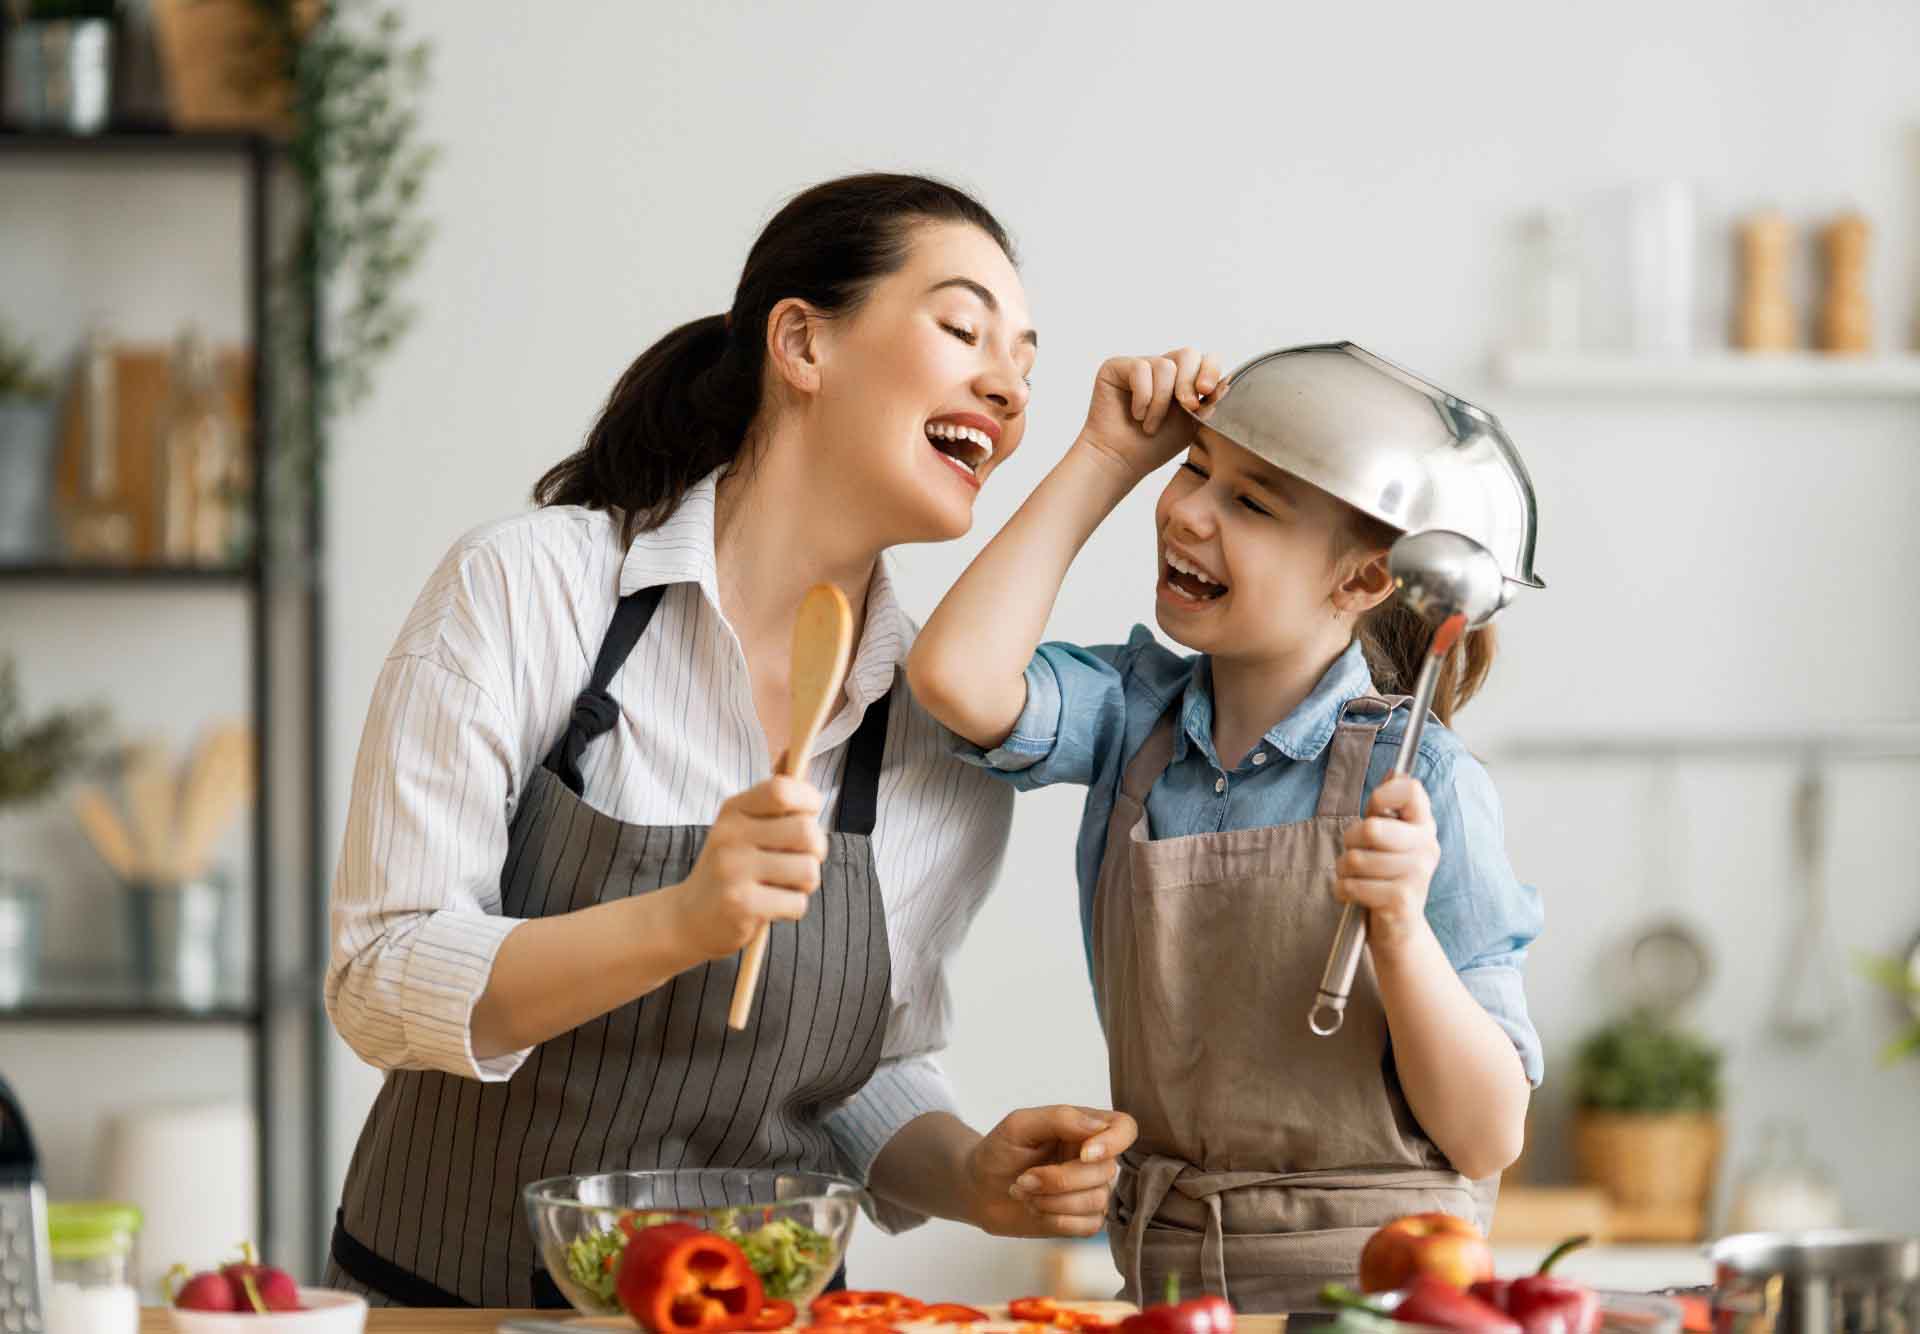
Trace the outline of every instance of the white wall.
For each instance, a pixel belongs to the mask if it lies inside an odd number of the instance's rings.
[[[1208,8],[1049,3],[533,6],[413,0],[407,21],[436,47],[427,131],[446,151],[429,196],[440,234],[413,288],[423,319],[337,442],[332,500],[331,812],[337,828],[372,679],[409,603],[443,549],[465,528],[520,506],[535,475],[575,444],[620,368],[670,324],[722,308],[756,228],[789,192],[833,173],[872,167],[930,170],[974,187],[1016,232],[1043,341],[1028,445],[983,499],[969,540],[900,554],[908,601],[922,614],[1070,437],[1101,356],[1196,341],[1236,359],[1291,342],[1347,336],[1500,412],[1532,466],[1544,517],[1539,562],[1554,588],[1515,607],[1493,693],[1465,717],[1476,743],[1553,729],[1722,731],[1915,718],[1910,685],[1920,634],[1900,573],[1919,559],[1920,419],[1912,403],[1573,400],[1490,388],[1482,367],[1504,323],[1505,240],[1519,211],[1655,175],[1693,180],[1708,216],[1702,327],[1724,327],[1724,218],[1769,201],[1806,220],[1851,202],[1875,219],[1874,289],[1883,341],[1908,341],[1920,206],[1919,10],[1894,3],[1306,6],[1238,0]],[[1569,1049],[1593,1018],[1602,946],[1658,901],[1708,928],[1721,964],[1701,1020],[1732,1045],[1729,1111],[1736,1160],[1769,1112],[1799,1109],[1860,1220],[1920,1230],[1920,1165],[1912,1148],[1920,1064],[1883,1072],[1870,1059],[1894,1016],[1855,984],[1844,1036],[1811,1057],[1771,1051],[1758,1028],[1789,925],[1784,765],[1692,766],[1678,774],[1681,853],[1670,883],[1648,885],[1647,775],[1631,768],[1498,766],[1513,859],[1549,905],[1528,985],[1550,1056],[1543,1108],[1561,1104]],[[1027,1101],[1103,1098],[1105,1065],[1081,966],[1071,887],[1072,793],[1023,800],[1004,879],[952,973],[960,1024],[948,1063],[976,1124]],[[1882,764],[1836,775],[1830,876],[1841,945],[1889,949],[1920,931],[1915,767]],[[856,1281],[990,1296],[1030,1285],[1035,1251],[945,1226],[855,1243]],[[1054,629],[1066,638],[1109,638],[1150,613],[1143,493],[1098,536],[1064,593]],[[337,1177],[374,1083],[341,1048],[334,1095]],[[1537,1154],[1557,1158],[1550,1116]]]

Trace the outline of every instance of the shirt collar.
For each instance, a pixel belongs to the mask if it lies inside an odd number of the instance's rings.
[[[1375,692],[1360,644],[1356,640],[1332,663],[1306,698],[1292,711],[1264,734],[1264,741],[1294,761],[1316,760],[1332,738],[1347,703]],[[1181,730],[1175,742],[1175,760],[1183,758],[1190,744],[1199,747],[1203,756],[1216,768],[1224,768],[1214,750],[1212,738],[1211,658],[1201,657],[1188,680],[1181,701]]]
[[[690,489],[674,512],[659,527],[636,536],[623,558],[619,588],[622,597],[644,588],[675,583],[695,583],[714,614],[726,624],[718,593],[715,547],[715,501],[720,470],[715,470]],[[887,556],[878,559],[868,590],[865,618],[844,688],[845,705],[829,719],[816,744],[816,750],[829,750],[855,730],[869,705],[888,693],[918,630],[900,604]]]

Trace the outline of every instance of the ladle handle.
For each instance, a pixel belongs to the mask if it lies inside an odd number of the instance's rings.
[[[1359,905],[1350,902],[1344,906],[1315,1001],[1308,1018],[1309,1028],[1316,1036],[1330,1036],[1340,1030],[1367,936],[1367,911]],[[1416,682],[1409,718],[1391,774],[1392,778],[1410,774],[1446,653],[1427,653]]]

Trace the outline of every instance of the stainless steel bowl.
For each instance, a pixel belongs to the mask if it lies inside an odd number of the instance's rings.
[[[1726,1237],[1709,1246],[1707,1253],[1715,1267],[1715,1334],[1920,1334],[1920,1238],[1847,1229],[1789,1233],[1748,1233]]]
[[[1537,513],[1532,483],[1512,442],[1493,415],[1348,342],[1290,347],[1254,358],[1238,368],[1204,425],[1272,464],[1405,533],[1445,528],[1472,538],[1495,556],[1506,582],[1500,604],[1505,607],[1517,587],[1545,588],[1533,566]]]

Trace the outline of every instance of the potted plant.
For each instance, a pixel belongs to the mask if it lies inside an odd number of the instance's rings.
[[[22,561],[44,553],[51,493],[55,434],[54,388],[51,380],[36,371],[30,348],[10,338],[4,327],[0,327],[0,561]]]
[[[92,759],[91,741],[104,719],[99,709],[58,710],[32,722],[24,717],[14,662],[0,660],[0,1004],[14,1003],[30,988],[36,960],[40,906],[38,888],[18,869],[20,836],[14,814],[50,794],[60,781]]]
[[[1881,1056],[1884,1063],[1891,1065],[1905,1058],[1920,1057],[1920,938],[1916,938],[1904,955],[1898,957],[1864,954],[1859,957],[1859,967],[1869,979],[1886,989],[1912,1021],[1883,1048]]]
[[[1580,1046],[1576,1063],[1574,1152],[1581,1180],[1603,1187],[1618,1207],[1670,1220],[1649,1230],[1698,1235],[1715,1179],[1722,1144],[1720,1050],[1707,1040],[1644,1013],[1633,1013],[1592,1033]]]

